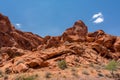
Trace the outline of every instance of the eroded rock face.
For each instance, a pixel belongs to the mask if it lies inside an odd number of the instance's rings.
[[[9,21],[8,17],[4,16],[5,15],[0,14],[0,32],[6,33],[11,31],[12,29],[10,21]]]
[[[16,29],[14,27],[10,22],[8,18],[9,17],[3,16],[5,15],[0,14],[0,47],[12,47],[13,46],[19,48],[31,50],[34,48],[37,48],[42,42],[43,38],[30,32],[23,32]]]
[[[19,63],[19,64],[14,67],[13,67],[12,71],[14,71],[16,73],[24,72],[28,70],[29,69],[25,64],[21,63]]]
[[[114,48],[116,52],[119,52],[120,52],[120,37],[117,37],[117,38],[114,44]],[[119,53],[119,54],[120,54],[120,53]]]
[[[98,43],[98,44],[102,45],[108,49],[114,52],[113,44],[114,44],[116,40],[116,36],[108,35],[110,34],[104,34],[106,33],[102,30],[97,30],[99,31],[95,31],[94,33],[88,33],[87,36],[87,41],[90,42]]]
[[[104,40],[103,45],[107,48],[113,50],[113,44],[115,43],[116,37],[115,36],[107,35],[104,37]]]
[[[99,31],[96,31],[92,33],[88,33],[87,36],[87,41],[90,42],[96,42],[101,44],[103,41],[103,39],[102,39],[105,34],[106,33],[102,30],[97,30]]]
[[[103,30],[99,30],[92,33],[88,33],[88,31],[86,25],[81,21],[80,20],[74,23],[73,27],[66,29],[66,31],[60,36],[47,36],[43,38],[37,35],[30,32],[23,32],[14,28],[7,17],[0,14],[0,69],[2,69],[5,73],[6,71],[6,70],[10,73],[16,73],[25,72],[30,69],[35,69],[43,67],[50,67],[52,66],[53,68],[58,67],[57,65],[57,61],[60,60],[65,60],[69,66],[75,66],[80,64],[84,64],[97,63],[95,64],[106,62],[109,60],[107,59],[112,59],[119,60],[120,56],[120,37],[113,36],[105,33]]]
[[[44,45],[45,43],[45,48],[56,47],[58,47],[60,45],[61,41],[60,42],[61,38],[60,36],[53,37],[51,36],[46,36],[43,41]]]
[[[69,28],[63,33],[62,37],[64,41],[70,41],[68,42],[77,41],[82,41],[82,42],[86,40],[86,37],[88,30],[85,24],[80,20],[76,22],[75,23],[73,26],[74,27]]]
[[[12,47],[2,47],[0,50],[0,56],[2,59],[3,60],[10,60],[12,58],[24,55],[24,50],[18,48]]]

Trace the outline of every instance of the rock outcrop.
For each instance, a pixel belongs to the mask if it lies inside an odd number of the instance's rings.
[[[37,69],[43,67],[57,67],[57,63],[55,63],[59,60],[65,60],[69,66],[73,66],[78,65],[82,63],[84,64],[97,63],[95,64],[101,63],[105,63],[110,59],[120,60],[120,37],[114,36],[107,34],[102,30],[98,30],[98,31],[92,33],[88,32],[87,26],[80,20],[74,23],[73,27],[66,29],[66,30],[62,35],[54,37],[55,36],[47,36],[43,38],[37,35],[30,32],[23,32],[19,30],[15,29],[15,28],[10,22],[8,18],[9,17],[3,16],[1,13],[0,16],[0,69],[2,69],[4,71],[9,70],[10,73],[17,73],[24,72],[32,68],[33,69]]]
[[[31,50],[37,47],[41,44],[42,44],[42,42],[43,38],[37,35],[30,32],[23,32],[16,29],[15,28],[10,22],[8,18],[9,17],[3,16],[1,13],[0,16],[0,47],[14,47],[12,46],[23,49]]]
[[[46,45],[43,47],[48,48],[53,47],[57,47],[61,45],[59,44],[66,42],[66,41],[71,42],[78,42],[76,41],[81,42],[85,42],[86,40],[86,36],[88,32],[87,26],[80,20],[76,21],[72,27],[65,30],[65,32],[60,36],[52,37],[54,36],[45,36],[43,40],[43,43]]]
[[[75,23],[73,26],[73,27],[66,29],[66,30],[62,35],[62,39],[65,41],[73,42],[76,41],[83,41],[81,42],[86,41],[86,37],[88,30],[86,25],[80,20],[79,20],[76,22]]]

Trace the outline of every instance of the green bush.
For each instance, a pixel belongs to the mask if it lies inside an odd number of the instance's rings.
[[[119,65],[119,63],[117,61],[113,60],[111,60],[106,66],[105,68],[111,72],[111,74],[113,77],[114,79],[114,71],[116,71],[118,69]]]
[[[63,70],[68,67],[67,66],[67,65],[65,60],[62,60],[58,61],[58,67]]]
[[[105,68],[108,70],[113,71],[115,71],[118,67],[118,62],[114,60],[111,61],[107,64]]]
[[[17,80],[36,80],[36,76],[32,75],[33,76],[26,76],[22,75],[24,76],[19,76],[14,79]]]

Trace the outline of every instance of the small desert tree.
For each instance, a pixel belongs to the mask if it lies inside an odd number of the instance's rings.
[[[115,72],[118,68],[119,64],[117,61],[113,60],[111,60],[106,66],[105,68],[111,72],[111,74],[113,77],[114,79],[114,70]]]

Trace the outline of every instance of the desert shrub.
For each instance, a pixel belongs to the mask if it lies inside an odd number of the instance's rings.
[[[72,72],[76,72],[77,71],[73,66],[71,69]]]
[[[116,71],[118,69],[119,65],[120,64],[116,61],[114,60],[112,60],[104,67],[111,72],[111,74],[113,77],[114,79],[114,71]]]
[[[49,72],[48,71],[45,75],[46,78],[50,78],[52,74]]]
[[[36,80],[36,76],[35,75],[27,76],[21,75],[23,76],[19,76],[14,79],[16,80]]]
[[[81,72],[83,73],[81,74],[90,75],[87,70],[85,70]]]
[[[106,69],[112,71],[112,72],[116,70],[117,70],[118,66],[118,62],[114,60],[110,61],[105,67]]]
[[[74,68],[71,68],[72,74],[73,76],[78,77],[79,77],[78,73],[76,69],[77,68],[72,67]]]
[[[112,75],[108,74],[104,75],[109,78],[112,78]]]
[[[62,60],[58,61],[58,67],[63,70],[68,67],[67,66],[67,65],[65,60]]]
[[[79,77],[78,73],[72,72],[72,75],[76,77]]]

